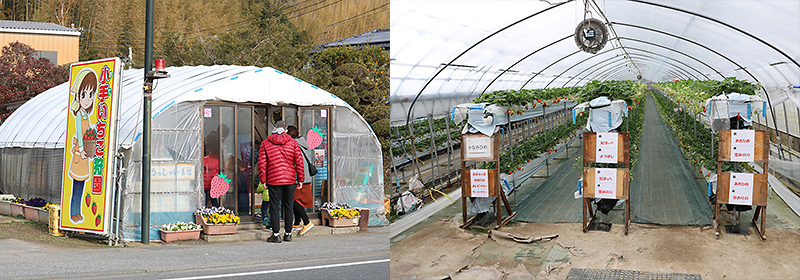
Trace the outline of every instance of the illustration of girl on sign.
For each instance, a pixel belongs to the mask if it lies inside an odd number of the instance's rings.
[[[75,134],[73,135],[71,152],[72,156],[69,167],[69,175],[73,180],[69,212],[71,220],[73,224],[81,224],[84,220],[81,203],[85,192],[85,183],[91,176],[91,158],[95,156],[96,132],[89,118],[92,114],[98,87],[97,77],[93,70],[89,68],[84,68],[78,74],[70,90],[74,98],[70,105],[70,111],[74,116],[74,122]],[[87,193],[85,201],[88,208],[91,203],[91,196]]]

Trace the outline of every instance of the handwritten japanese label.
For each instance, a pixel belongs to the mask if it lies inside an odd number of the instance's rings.
[[[466,150],[465,160],[471,160],[485,158],[492,158],[492,152],[491,137],[464,137],[464,146]]]
[[[616,198],[617,173],[617,169],[607,168],[595,168],[595,198]]]
[[[596,162],[601,163],[618,163],[618,157],[617,159],[618,149],[618,133],[596,133]]]
[[[752,205],[753,201],[753,191],[754,175],[749,173],[731,173],[730,178],[729,204],[748,205]]]
[[[472,169],[470,171],[471,197],[489,197],[489,186],[488,169]]]
[[[755,130],[731,130],[731,148],[730,153],[731,161],[738,162],[754,162]]]

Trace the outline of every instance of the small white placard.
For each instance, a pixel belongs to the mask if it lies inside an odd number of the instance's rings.
[[[464,142],[466,150],[465,160],[470,160],[478,158],[491,158],[492,156],[491,137],[465,137]]]
[[[618,133],[596,133],[596,157],[595,161],[599,163],[618,163],[618,157],[617,159],[618,149]]]
[[[754,162],[755,130],[731,130],[731,152],[730,150],[731,161],[736,162]]]
[[[617,169],[609,168],[596,168],[595,179],[595,198],[616,198],[617,178]]]
[[[321,118],[327,118],[327,111],[326,109],[322,109],[321,111],[320,109],[320,114]]]
[[[729,197],[728,204],[748,205],[752,205],[753,199],[753,191],[754,175],[749,173],[731,173],[730,178]]]
[[[489,193],[488,170],[486,169],[473,169],[469,171],[471,175],[470,178],[471,188],[471,197],[488,197]]]
[[[212,117],[212,108],[204,108],[204,116],[205,118],[209,118]]]

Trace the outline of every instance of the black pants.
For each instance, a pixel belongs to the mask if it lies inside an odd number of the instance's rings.
[[[210,201],[212,206],[214,207],[218,207],[220,206],[219,202],[219,198],[211,198],[210,194],[210,190],[205,190],[206,203],[207,205],[210,199]]]
[[[296,201],[294,201],[294,215],[295,213],[294,220],[294,225],[299,225],[302,219],[303,224],[306,225],[310,223],[309,218],[305,210],[305,208]]]
[[[290,185],[276,185],[278,186],[269,185],[268,187],[270,199],[270,217],[273,233],[279,233],[280,230],[279,225],[280,225],[279,210],[281,206],[283,207],[284,225],[285,233],[291,233],[292,228],[294,196],[294,189],[295,184]]]

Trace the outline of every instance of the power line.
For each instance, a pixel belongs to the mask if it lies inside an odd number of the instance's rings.
[[[389,3],[387,3],[385,4],[360,14],[344,20],[331,24],[325,26],[325,28],[332,26],[337,25],[343,22],[348,21],[372,12],[385,6],[389,5]]]

